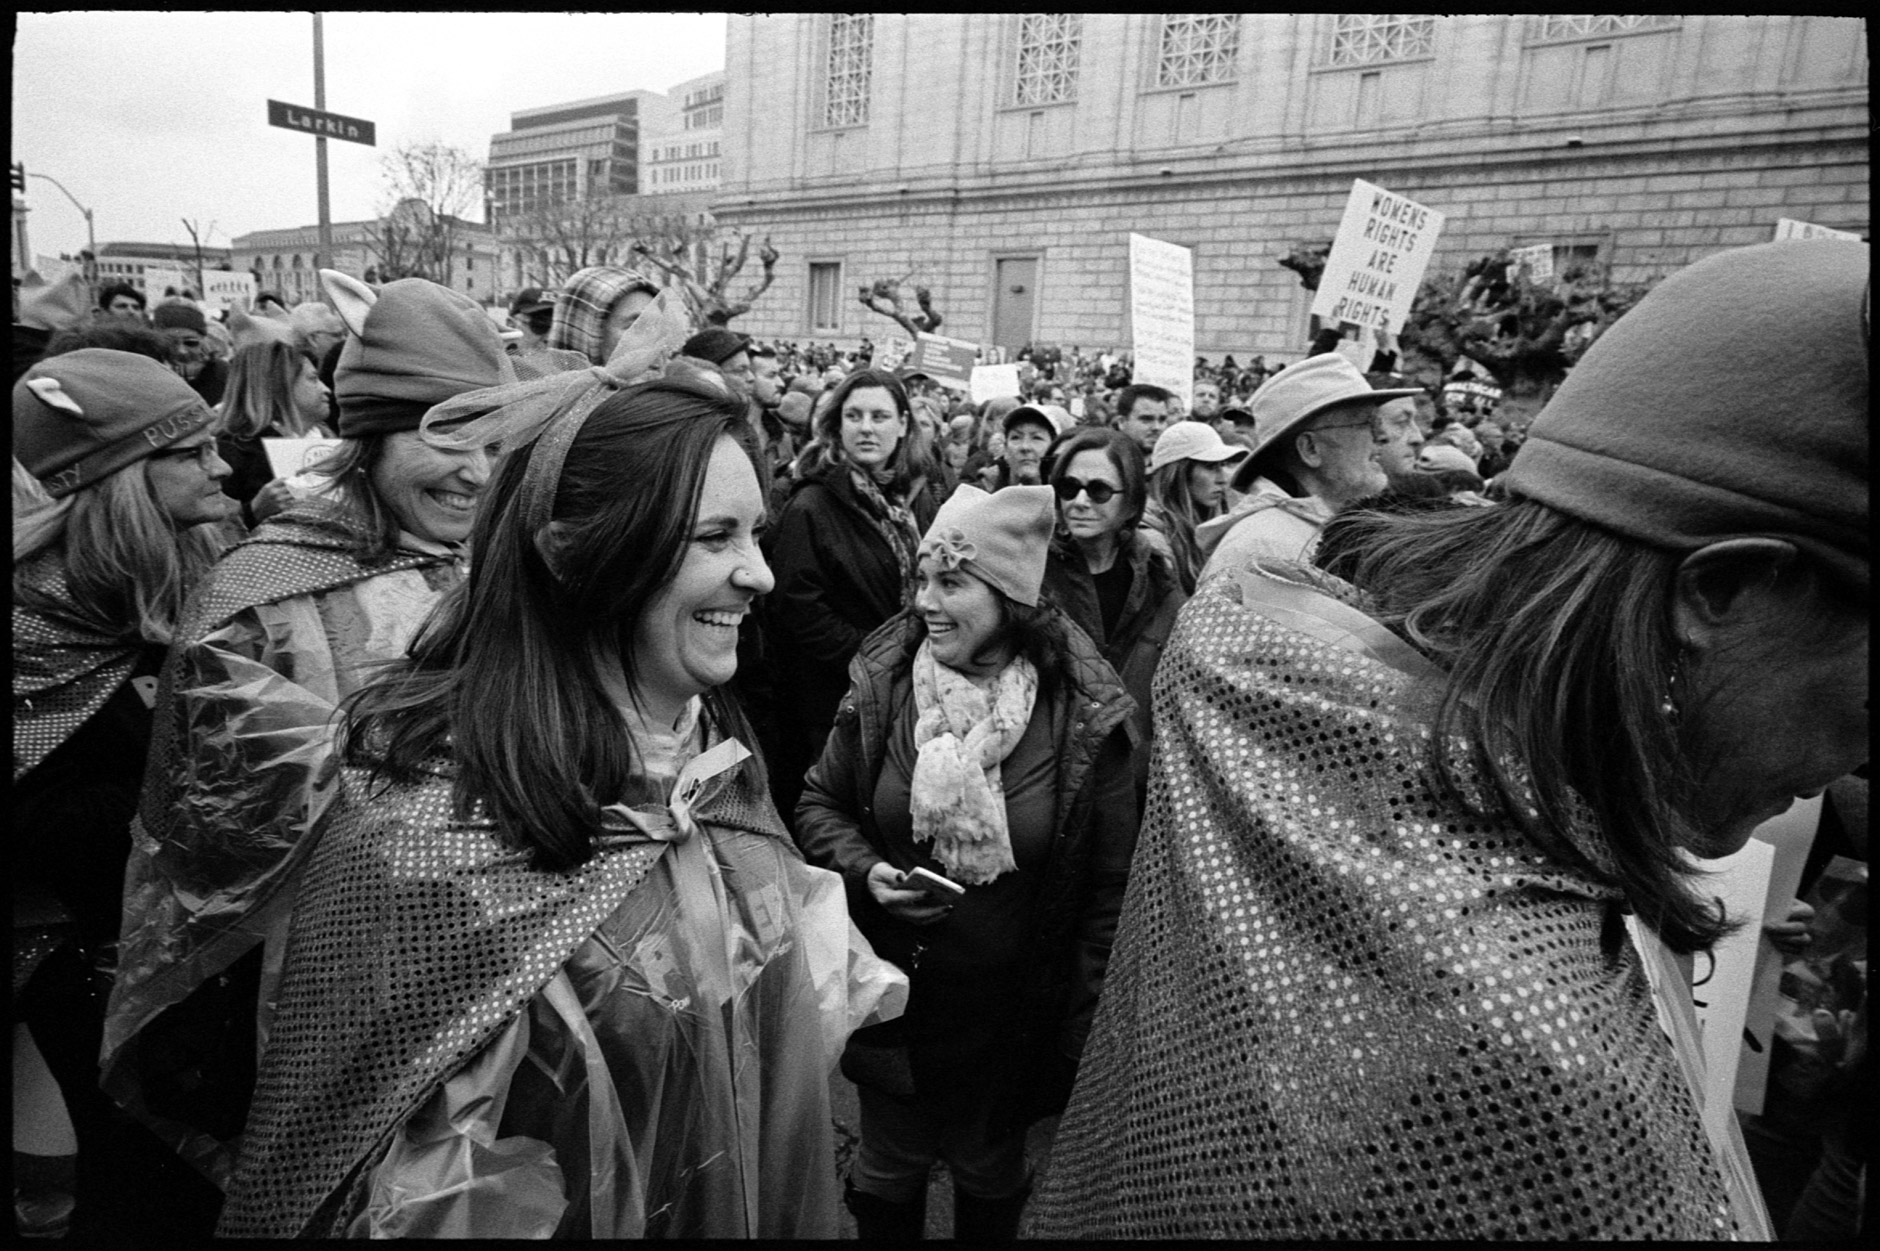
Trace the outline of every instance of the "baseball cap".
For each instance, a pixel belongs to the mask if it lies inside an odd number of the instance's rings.
[[[555,307],[554,296],[546,295],[543,289],[536,287],[530,287],[522,290],[512,301],[508,309],[512,316],[526,316],[541,312],[552,312]]]
[[[1185,460],[1219,463],[1246,455],[1247,448],[1227,444],[1209,423],[1185,420],[1169,424],[1158,437],[1148,464],[1148,472],[1153,473],[1165,466]]]

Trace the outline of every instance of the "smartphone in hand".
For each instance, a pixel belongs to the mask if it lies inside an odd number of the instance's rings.
[[[920,891],[939,902],[952,903],[963,897],[966,887],[920,866],[904,872],[900,888]]]

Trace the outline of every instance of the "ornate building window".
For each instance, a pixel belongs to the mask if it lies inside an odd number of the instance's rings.
[[[831,14],[829,30],[829,56],[823,124],[827,126],[861,125],[867,123],[872,62],[873,14]]]
[[[1332,41],[1327,64],[1331,66],[1351,66],[1433,55],[1436,18],[1431,15],[1395,15],[1339,14],[1333,17]]]
[[[1075,98],[1082,29],[1082,14],[1027,14],[1020,17],[1016,74],[1016,102],[1022,106],[1067,101]]]
[[[1188,14],[1163,16],[1156,79],[1156,87],[1181,87],[1231,80],[1238,51],[1240,14]]]
[[[1681,19],[1675,15],[1644,14],[1640,15],[1545,15],[1540,18],[1540,39],[1545,40],[1593,37],[1676,26]]]

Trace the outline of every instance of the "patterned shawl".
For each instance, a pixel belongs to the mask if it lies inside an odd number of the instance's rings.
[[[1098,1016],[1034,1211],[1035,1236],[1063,1238],[1213,1237],[1296,1240],[1405,1238],[1720,1238],[1754,1227],[1746,1210],[1735,1207],[1611,891],[1548,858],[1507,821],[1466,812],[1425,783],[1430,665],[1368,617],[1296,582],[1235,573],[1210,580],[1186,607],[1155,677],[1156,758],[1145,821]]]

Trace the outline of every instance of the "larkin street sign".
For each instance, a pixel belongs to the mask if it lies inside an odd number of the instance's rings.
[[[267,103],[269,125],[301,131],[316,136],[350,141],[376,147],[376,130],[373,122],[285,103],[270,99]]]

